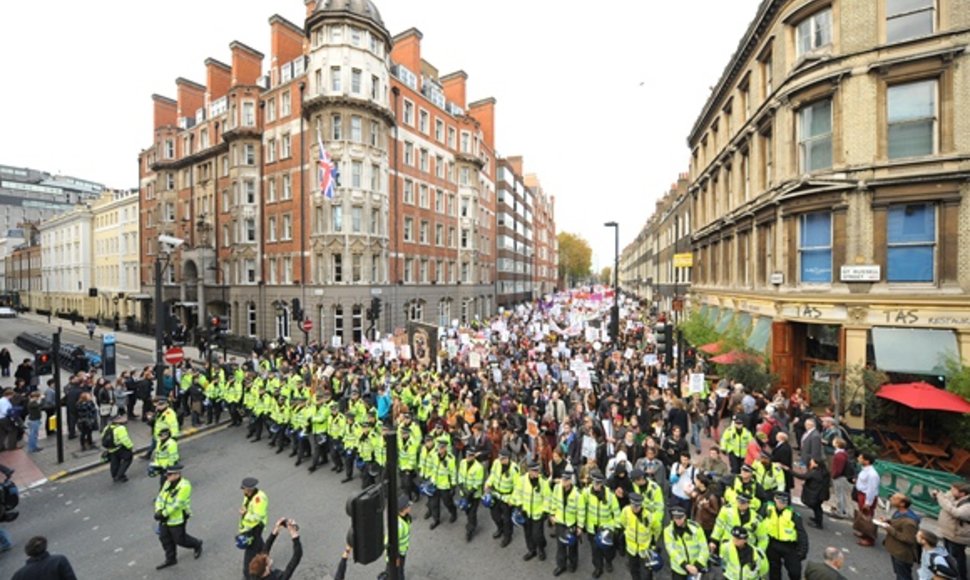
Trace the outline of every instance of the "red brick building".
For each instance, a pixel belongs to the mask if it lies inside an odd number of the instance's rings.
[[[294,307],[314,323],[310,338],[328,343],[337,335],[343,342],[360,340],[370,327],[365,315],[373,297],[381,298],[381,317],[373,329],[385,334],[413,319],[446,326],[452,320],[487,316],[495,311],[496,175],[494,98],[466,103],[466,74],[462,71],[443,75],[421,55],[421,33],[413,28],[391,38],[375,5],[368,0],[306,1],[306,19],[302,27],[276,15],[269,19],[271,40],[269,57],[238,41],[230,43],[231,65],[207,58],[205,85],[178,78],[175,99],[154,95],[154,143],[139,155],[143,319],[152,319],[153,269],[160,233],[182,238],[186,243],[175,251],[164,277],[164,298],[172,314],[193,328],[213,314],[227,316],[233,334],[254,337],[303,339]],[[322,194],[318,168],[322,144],[340,173],[333,199]]]

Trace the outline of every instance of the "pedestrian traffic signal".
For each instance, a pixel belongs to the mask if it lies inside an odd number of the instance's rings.
[[[298,321],[302,321],[304,318],[301,303],[299,298],[293,298],[291,302],[291,312],[293,320]]]
[[[346,510],[351,519],[351,532],[350,536],[355,562],[366,565],[379,559],[384,551],[383,504],[383,497],[380,484],[375,484],[365,489],[347,501]]]
[[[370,320],[376,321],[380,319],[381,309],[381,298],[374,296],[372,299],[370,310],[371,317]]]
[[[38,376],[50,374],[53,374],[53,360],[51,351],[47,350],[43,350],[35,353],[35,358],[34,362],[35,372]]]

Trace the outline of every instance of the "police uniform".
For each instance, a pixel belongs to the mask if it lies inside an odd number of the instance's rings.
[[[511,541],[513,529],[511,518],[511,504],[516,482],[519,476],[519,465],[511,461],[511,453],[506,449],[501,449],[499,460],[492,463],[489,476],[485,487],[491,492],[495,502],[491,510],[492,519],[497,528],[492,538],[502,537],[501,547],[506,547]]]
[[[546,558],[546,540],[543,529],[545,519],[547,499],[551,493],[548,482],[540,473],[540,464],[535,461],[530,461],[527,468],[528,472],[520,476],[515,493],[514,503],[526,518],[523,527],[527,552],[522,559],[528,561],[537,556],[543,562]]]
[[[127,468],[131,465],[133,457],[133,444],[128,433],[126,425],[126,415],[122,414],[115,417],[102,433],[101,440],[105,441],[105,436],[110,430],[113,440],[113,445],[106,450],[110,464],[110,471],[113,481],[125,482],[129,480],[126,475]]]
[[[483,464],[477,459],[482,450],[473,447],[468,449],[468,456],[460,463],[458,478],[458,482],[464,498],[467,503],[466,514],[466,541],[470,541],[478,527],[477,514],[482,495],[485,476],[485,470]]]
[[[687,519],[685,509],[675,505],[670,511],[672,521],[664,530],[664,545],[667,552],[671,570],[671,576],[673,580],[684,580],[691,575],[686,566],[691,565],[700,571],[706,569],[710,555],[707,539],[703,529],[696,523]]]
[[[167,467],[166,480],[155,500],[154,506],[155,514],[155,519],[158,523],[158,533],[160,541],[165,552],[165,561],[155,568],[159,570],[175,565],[177,561],[177,546],[193,549],[195,558],[199,558],[202,553],[202,541],[189,535],[186,530],[186,524],[191,514],[191,499],[192,487],[189,481],[181,477],[182,465],[177,464]]]
[[[248,579],[249,562],[258,554],[263,551],[264,545],[262,533],[268,522],[268,498],[266,493],[258,488],[258,480],[248,476],[241,482],[241,489],[244,491],[239,526],[239,535],[250,538],[245,548],[243,567],[243,576],[244,580]]]
[[[628,565],[632,580],[650,580],[652,576],[652,569],[648,567],[654,536],[652,528],[653,521],[649,512],[643,508],[644,498],[641,494],[634,492],[629,495],[629,503],[621,512],[619,524],[623,530],[628,561]]]
[[[800,515],[789,506],[790,496],[787,492],[779,492],[775,494],[775,502],[764,507],[764,516],[761,525],[768,540],[767,556],[769,565],[769,579],[774,580],[781,580],[783,567],[787,570],[789,579],[801,579],[801,562],[808,554],[808,538]]]
[[[721,545],[719,553],[723,577],[726,580],[764,580],[768,575],[769,567],[767,558],[761,548],[749,544],[749,532],[747,528],[740,526],[735,526],[730,532],[731,540],[725,542]]]
[[[720,441],[720,448],[729,457],[731,472],[738,475],[746,457],[748,444],[753,440],[753,436],[749,430],[744,426],[744,421],[742,415],[735,415],[731,426],[727,427],[722,434]]]
[[[456,460],[448,449],[447,442],[438,442],[438,452],[428,455],[427,478],[435,486],[435,491],[429,499],[429,507],[431,512],[432,522],[430,529],[434,529],[441,523],[441,504],[443,503],[451,514],[450,523],[457,520],[457,509],[454,502],[453,489],[457,481],[457,475]]]
[[[554,521],[556,528],[557,543],[556,566],[553,576],[559,576],[568,568],[569,572],[574,572],[578,566],[578,525],[580,497],[582,493],[575,485],[573,481],[574,472],[571,466],[567,466],[563,473],[561,481],[555,487],[549,497],[547,511]]]
[[[590,474],[593,484],[586,488],[580,499],[580,503],[578,509],[581,526],[586,531],[591,548],[594,569],[593,578],[599,578],[603,573],[604,565],[607,571],[612,571],[612,563],[615,553],[612,543],[608,544],[597,541],[597,534],[603,532],[611,536],[616,528],[620,514],[619,503],[613,492],[603,485],[605,479],[599,470],[595,470]]]

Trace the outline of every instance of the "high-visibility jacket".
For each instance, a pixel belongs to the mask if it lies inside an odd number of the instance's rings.
[[[769,562],[763,550],[756,546],[751,545],[751,560],[747,565],[741,566],[738,548],[730,541],[723,543],[720,548],[721,567],[724,580],[762,580],[769,577]]]
[[[242,380],[237,379],[227,384],[225,391],[225,400],[229,403],[239,403],[242,397]]]
[[[408,551],[410,542],[410,536],[411,522],[409,519],[399,515],[398,518],[398,548],[400,556],[405,557]],[[385,531],[385,546],[387,546],[387,531]],[[389,554],[391,550],[387,549],[387,553]]]
[[[418,462],[418,473],[421,477],[426,479],[430,477],[429,472],[431,465],[431,457],[437,453],[435,447],[433,446],[422,445],[419,451]]]
[[[651,548],[654,536],[652,530],[652,518],[646,509],[641,508],[638,514],[633,508],[631,504],[622,509],[619,521],[619,525],[623,528],[627,553],[632,556],[644,555]]]
[[[731,486],[726,489],[724,493],[724,498],[727,503],[733,505],[737,504],[736,498],[738,493],[742,493],[750,498],[750,508],[758,512],[762,504],[760,497],[762,497],[762,491],[754,476],[746,484],[740,476],[735,478]]]
[[[695,522],[687,521],[685,525],[687,529],[675,530],[677,524],[671,523],[664,530],[664,543],[672,571],[681,575],[687,575],[685,566],[689,564],[700,567],[706,567],[710,554],[707,539],[703,529]]]
[[[332,440],[337,440],[342,442],[344,436],[346,432],[347,426],[346,419],[343,414],[336,412],[332,417],[329,424],[328,433]]]
[[[361,432],[360,426],[356,423],[352,423],[348,422],[344,433],[343,440],[344,448],[356,451],[358,449]]]
[[[399,461],[399,469],[402,471],[414,471],[417,466],[418,457],[420,445],[420,440],[410,437],[406,440],[398,434],[397,438]]]
[[[453,455],[449,452],[443,458],[437,453],[431,454],[428,463],[428,470],[427,477],[435,486],[438,490],[447,490],[452,488],[457,482],[457,476],[456,461]]]
[[[188,391],[192,384],[194,377],[192,372],[186,372],[182,374],[180,381],[180,389],[183,393]]]
[[[461,487],[473,498],[481,498],[485,476],[484,466],[476,459],[466,459],[460,462],[458,482]]]
[[[581,496],[578,509],[579,515],[579,525],[589,533],[595,533],[598,528],[615,529],[618,523],[620,512],[619,503],[613,492],[604,486],[602,499],[595,494],[592,485],[585,489]]]
[[[551,493],[548,481],[540,474],[534,481],[527,472],[526,474],[521,474],[518,480],[512,503],[520,508],[528,519],[533,520],[540,520],[545,514],[545,508],[548,498]]]
[[[379,430],[373,429],[369,436],[370,442],[373,452],[373,461],[382,467],[386,464],[386,447],[383,435]]]
[[[131,440],[126,426],[119,424],[109,424],[102,433],[102,442],[105,435],[111,429],[114,440],[114,446],[107,449],[108,453],[113,453],[123,448],[130,450],[133,450],[133,444]]]
[[[640,494],[643,498],[643,507],[645,511],[649,513],[651,524],[651,529],[654,536],[654,541],[658,540],[662,531],[663,520],[666,509],[662,488],[652,479],[648,479],[642,487],[633,482],[633,491]]]
[[[771,497],[775,491],[784,491],[786,487],[786,482],[784,470],[779,466],[773,463],[766,468],[760,461],[754,463],[753,467],[754,471],[754,478],[758,483],[765,497]]]
[[[265,528],[268,523],[268,497],[265,492],[261,490],[257,490],[252,496],[243,498],[242,507],[245,511],[240,520],[239,529],[239,533],[245,533],[261,525]]]
[[[183,524],[187,515],[191,515],[191,497],[192,487],[190,482],[185,478],[181,478],[176,482],[166,481],[156,498],[154,508],[156,513],[160,513],[168,519],[162,520],[162,525],[175,526]]]
[[[311,431],[315,435],[327,433],[332,414],[333,402],[322,402],[313,406],[311,413]]]
[[[557,524],[562,524],[568,527],[572,527],[578,524],[578,515],[580,500],[582,493],[575,485],[571,485],[568,491],[565,490],[564,486],[561,482],[556,484],[548,498],[546,509],[547,512],[554,517]]]
[[[373,459],[374,448],[371,428],[365,428],[360,431],[358,443],[358,456],[366,462],[372,461]]]
[[[739,427],[732,423],[729,427],[726,428],[722,434],[720,441],[720,449],[727,454],[742,458],[746,456],[748,445],[754,438],[750,431],[744,427]]]
[[[737,505],[725,504],[719,511],[711,537],[713,542],[729,542],[731,538],[731,531],[734,527],[741,526],[749,531],[748,543],[764,549],[767,545],[767,538],[761,526],[761,516],[749,507],[746,514],[746,521],[742,522],[742,515]]]
[[[801,524],[800,517],[791,507],[787,507],[779,513],[774,504],[767,504],[761,525],[765,535],[771,540],[783,542],[795,542],[799,540],[798,528]]]
[[[153,426],[153,435],[156,439],[160,439],[159,433],[163,427],[168,427],[171,435],[174,439],[180,434],[178,420],[175,411],[169,407],[156,417]]]
[[[164,468],[178,463],[180,457],[177,442],[171,437],[164,441],[160,441],[153,452],[153,459],[152,464],[156,466]]]
[[[515,490],[515,484],[519,476],[520,471],[518,464],[510,461],[507,466],[503,466],[501,461],[494,461],[491,466],[489,476],[486,483],[496,497],[504,502],[509,503]]]
[[[294,430],[306,430],[309,425],[309,421],[312,411],[305,403],[292,408],[292,412],[290,418],[290,424]]]

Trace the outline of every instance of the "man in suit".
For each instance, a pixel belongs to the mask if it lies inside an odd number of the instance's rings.
[[[788,434],[784,432],[780,432],[776,434],[776,444],[774,448],[771,452],[771,462],[781,464],[785,472],[786,491],[790,491],[793,487],[793,477],[791,471],[793,463],[793,452],[791,446],[788,441]]]
[[[844,556],[840,549],[835,547],[827,547],[823,553],[824,563],[813,562],[809,562],[806,567],[804,575],[805,580],[846,580],[845,576],[841,574],[840,570],[844,565]]]
[[[805,421],[806,431],[801,440],[800,445],[800,462],[804,465],[808,465],[810,459],[815,459],[816,463],[823,464],[825,460],[822,445],[821,433],[817,430],[816,419],[810,418]]]

